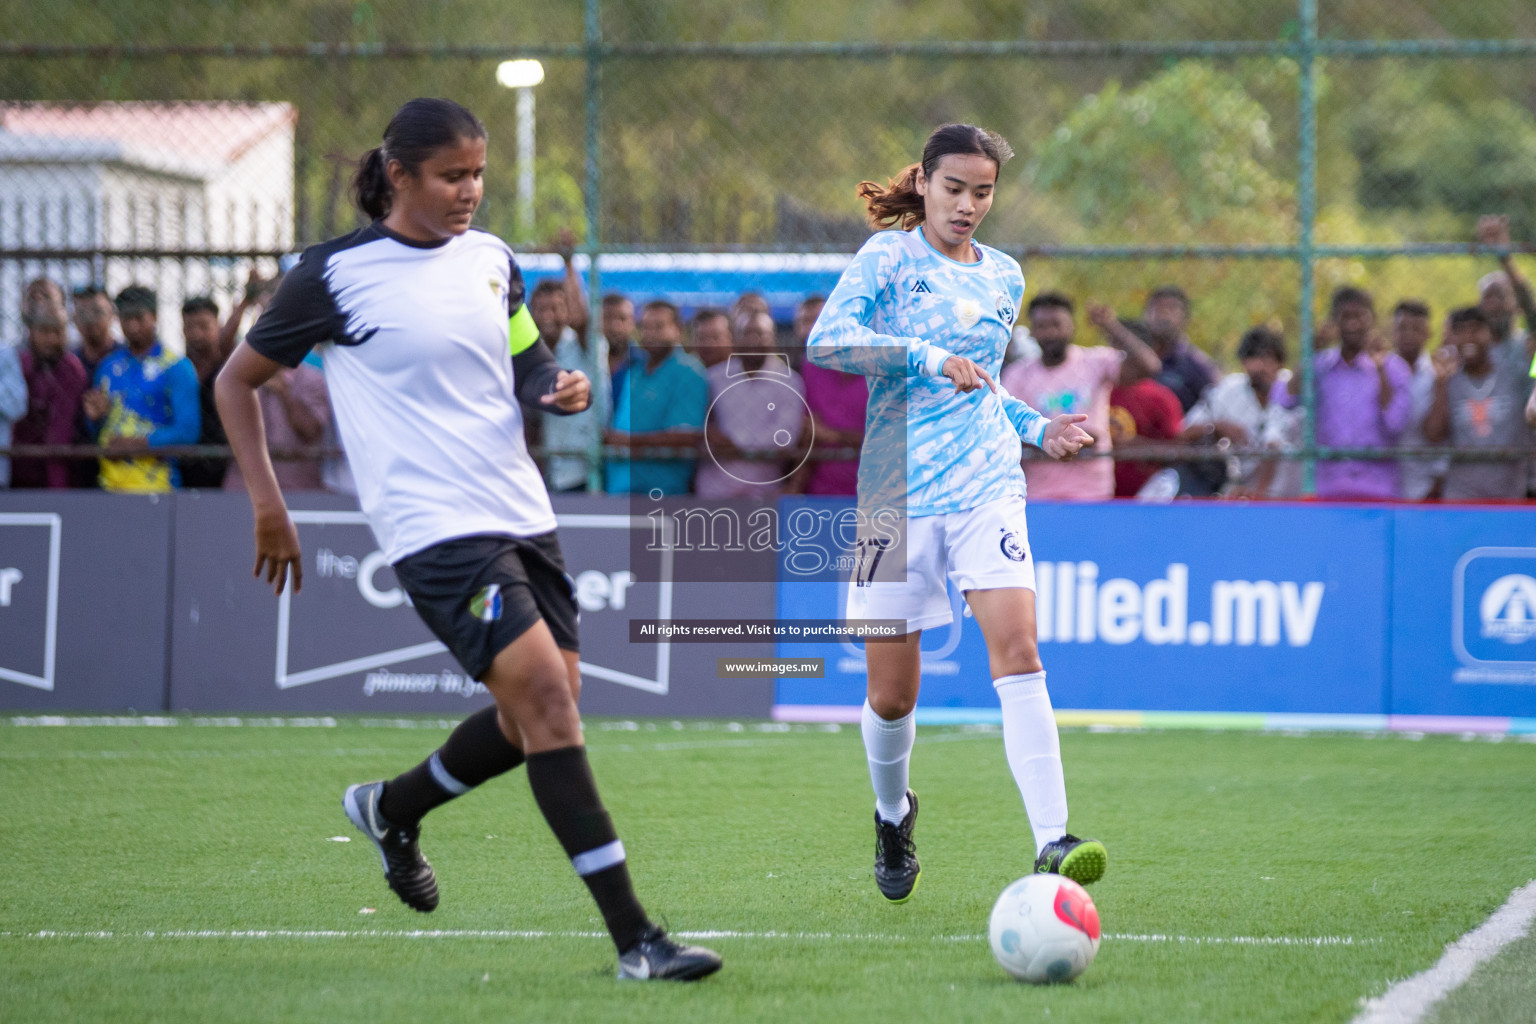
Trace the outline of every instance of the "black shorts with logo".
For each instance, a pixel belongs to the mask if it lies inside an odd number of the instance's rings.
[[[543,619],[560,648],[577,652],[578,611],[570,578],[566,573],[556,532],[523,538],[503,535],[480,535],[451,539],[404,558],[393,569],[423,621],[444,644],[472,678],[482,680],[498,653]]]

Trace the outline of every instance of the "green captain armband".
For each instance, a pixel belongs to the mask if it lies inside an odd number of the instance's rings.
[[[1536,358],[1533,358],[1532,364],[1530,368],[1529,374],[1531,378],[1536,379]]]
[[[539,333],[525,303],[509,320],[509,345],[511,355],[515,357],[531,347],[539,340]]]

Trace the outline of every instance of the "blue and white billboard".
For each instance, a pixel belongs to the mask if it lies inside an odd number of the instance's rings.
[[[1389,680],[1392,712],[1402,714],[1536,716],[1536,515],[1526,509],[1442,509],[1404,509],[1395,513],[1393,573],[1393,652]]]
[[[1536,519],[1529,510],[1200,503],[1153,507],[1131,504],[1064,505],[1040,503],[1028,512],[1037,573],[1037,629],[1054,703],[1064,708],[1361,715],[1536,716]],[[950,593],[955,623],[924,633],[922,707],[995,707],[984,643],[958,594]],[[784,679],[778,685],[779,705],[858,705],[866,688],[863,653],[856,645],[781,644],[783,655],[827,657],[825,680]],[[782,583],[778,613],[785,618],[837,618],[846,597],[846,584]]]

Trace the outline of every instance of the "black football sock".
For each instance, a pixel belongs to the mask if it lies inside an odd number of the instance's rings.
[[[595,900],[619,952],[623,953],[638,941],[650,923],[633,890],[626,866],[624,851],[597,791],[583,746],[573,746],[528,755],[528,779],[539,808]]]
[[[456,727],[442,747],[420,764],[386,783],[379,802],[379,812],[390,824],[403,827],[414,825],[429,811],[518,766],[525,759],[522,750],[506,739],[497,722],[497,708],[492,706],[471,715]]]

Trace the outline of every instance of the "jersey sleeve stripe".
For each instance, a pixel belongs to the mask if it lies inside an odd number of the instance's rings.
[[[539,340],[539,333],[526,305],[522,305],[511,318],[509,324],[509,339],[510,351],[513,356],[519,355]]]

